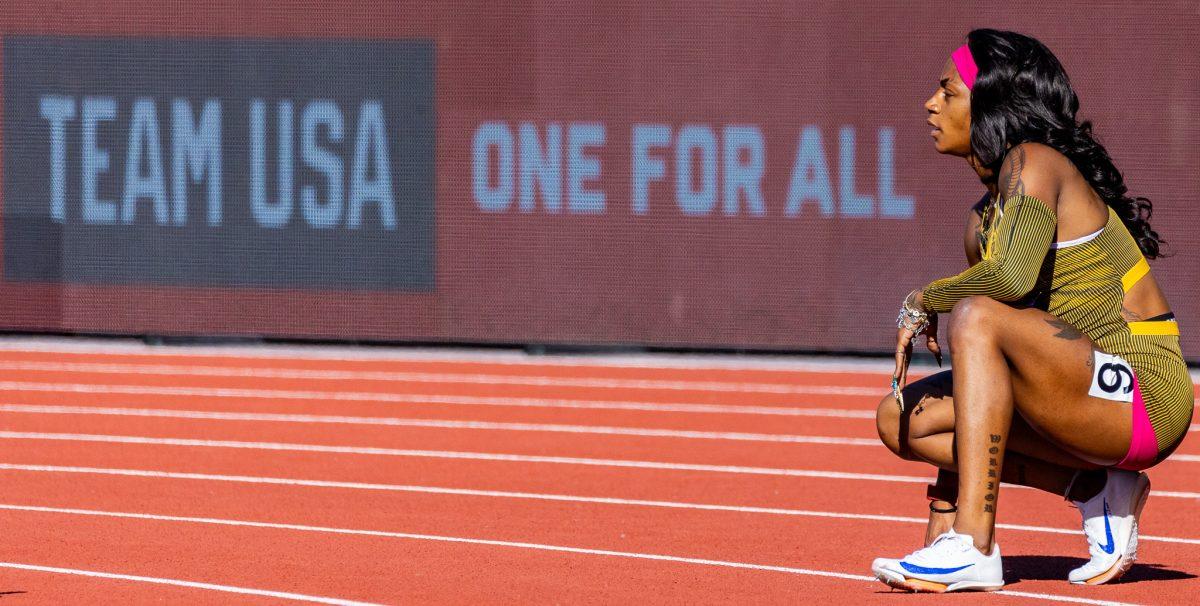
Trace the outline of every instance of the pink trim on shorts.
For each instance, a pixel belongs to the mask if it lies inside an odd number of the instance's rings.
[[[978,72],[978,68],[969,49],[968,45],[964,44],[952,53],[951,58],[957,69],[963,82],[969,90],[972,90],[976,80]]]
[[[1127,455],[1116,467],[1133,471],[1139,471],[1150,467],[1156,462],[1158,455],[1158,449],[1156,435],[1153,427],[1150,422],[1138,381],[1135,376],[1132,406],[1132,430],[1131,441]]]

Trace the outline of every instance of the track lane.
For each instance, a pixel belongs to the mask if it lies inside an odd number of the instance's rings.
[[[186,571],[198,578],[220,578],[224,583],[281,582],[296,590],[307,587],[387,603],[514,603],[546,601],[547,597],[565,602],[648,603],[794,603],[807,595],[861,592],[870,604],[877,590],[873,582],[684,563],[473,544],[265,529],[137,520],[102,519],[29,512],[9,516],[18,523],[11,539],[20,543],[88,537],[90,541],[54,556],[78,567],[114,565],[148,575],[166,575]],[[179,545],[191,545],[186,559],[178,558]],[[20,549],[13,550],[16,556],[34,557]]]
[[[697,362],[695,367],[687,367],[688,362],[681,361],[659,366],[621,363],[619,358],[597,357],[594,362],[578,358],[567,358],[568,362],[558,356],[517,358],[504,362],[480,360],[424,360],[409,358],[372,358],[350,359],[323,356],[295,357],[284,355],[263,356],[230,354],[212,355],[189,353],[187,348],[163,348],[150,353],[119,353],[59,351],[29,351],[0,349],[0,360],[57,363],[61,362],[208,366],[234,369],[257,368],[277,368],[374,372],[414,372],[482,374],[523,377],[537,376],[629,380],[674,380],[703,382],[720,381],[734,383],[754,382],[788,384],[829,384],[853,386],[873,386],[884,373],[870,370],[854,370],[835,372],[813,369],[824,365],[796,363],[794,368],[755,368],[749,365],[728,367]],[[914,369],[913,377],[922,375],[921,369]]]
[[[240,421],[114,416],[4,413],[0,420],[0,430],[15,432],[56,432],[202,439],[324,444],[385,448],[504,452],[519,454],[662,460],[733,465],[792,466],[800,460],[830,458],[835,468],[863,469],[861,461],[869,461],[884,470],[911,468],[911,462],[902,461],[868,436],[849,437],[794,434],[802,440],[831,437],[832,443],[783,442],[695,437],[616,435],[608,433],[588,433],[593,425],[575,426],[583,432],[533,429],[466,429],[459,427],[406,427]],[[844,445],[843,438],[862,445],[850,447],[853,457],[836,456]]]
[[[829,385],[787,386],[779,393],[755,392],[738,387],[719,391],[699,389],[656,389],[620,387],[560,387],[485,383],[433,382],[390,384],[373,384],[369,382],[241,377],[232,378],[194,377],[174,375],[149,376],[24,371],[4,374],[17,376],[21,379],[0,384],[2,391],[34,391],[138,393],[193,395],[216,397],[239,390],[237,397],[270,397],[270,392],[281,392],[280,397],[316,399],[322,398],[357,401],[384,400],[378,394],[430,395],[449,394],[476,396],[608,400],[619,401],[632,400],[674,403],[736,404],[793,406],[798,402],[821,402],[830,407],[844,407],[869,401],[877,403],[887,390],[871,386],[843,386]],[[108,390],[99,390],[94,386],[108,386]],[[256,391],[262,395],[249,395]]]
[[[909,551],[914,529],[874,522],[845,525],[822,524],[791,518],[756,518],[749,525],[742,514],[721,512],[663,511],[654,509],[537,502],[511,502],[499,507],[485,499],[450,498],[440,495],[406,495],[401,500],[378,494],[358,494],[338,500],[342,508],[320,507],[331,500],[329,496],[279,487],[233,487],[169,483],[170,494],[163,494],[161,481],[130,478],[117,485],[84,477],[65,490],[62,482],[24,482],[17,476],[21,492],[47,500],[84,500],[95,510],[106,504],[138,504],[139,511],[165,515],[187,515],[186,509],[197,510],[203,517],[262,520],[262,512],[269,511],[271,522],[393,531],[441,536],[460,536],[637,553],[649,553],[821,570],[865,570],[872,554],[845,550],[846,545],[876,545],[884,553]],[[1029,567],[1029,554],[1059,553],[1072,537],[1024,534],[1018,546],[1007,549],[1015,581],[1010,589],[1087,597],[1087,588],[1060,587],[1067,584],[1056,578],[1046,578],[1043,567]],[[371,556],[356,551],[363,537],[325,536],[325,551],[338,553],[337,562],[322,561],[327,572],[348,565],[346,560],[367,557],[385,561],[400,556],[405,546],[377,542],[375,537],[367,537]],[[102,528],[119,527],[102,534],[119,537],[120,542],[149,540],[144,529],[126,520],[94,519],[88,523]],[[207,550],[227,541],[240,542],[246,528],[208,529]],[[1125,599],[1138,595],[1132,584],[1106,588],[1104,599]],[[1187,546],[1155,545],[1155,554],[1171,558],[1187,557]],[[278,537],[257,536],[258,529],[249,529],[257,535],[247,544],[279,548]],[[291,580],[295,563],[289,560],[276,564],[277,571]],[[1160,577],[1186,574],[1147,566],[1146,574]],[[322,587],[346,596],[349,589],[334,583]],[[727,540],[730,526],[738,528],[736,541]],[[711,574],[707,569],[690,573],[692,579]],[[9,510],[19,518],[38,513]],[[170,575],[171,569],[155,568],[155,575]],[[192,529],[176,530],[177,522],[170,530],[186,536]],[[236,576],[239,582],[249,583],[254,577]],[[153,527],[163,523],[143,520],[142,525]],[[1060,558],[1059,563],[1074,563],[1071,558]],[[216,555],[206,550],[201,559]],[[1182,580],[1172,585],[1182,591]],[[406,564],[411,555],[403,551]]]
[[[228,382],[228,377],[210,378],[195,384],[200,387],[231,386],[241,389],[282,389],[303,388],[316,392],[318,396],[311,401],[258,398],[251,399],[255,411],[265,406],[275,410],[302,410],[347,415],[350,408],[361,406],[365,414],[379,414],[379,403],[348,401],[322,402],[321,391],[353,389],[367,392],[436,395],[450,393],[462,395],[499,394],[505,397],[544,397],[602,400],[617,402],[640,399],[651,402],[704,403],[728,404],[731,394],[738,402],[769,406],[794,407],[798,398],[807,398],[801,406],[841,407],[848,410],[870,411],[878,400],[875,396],[832,394],[798,396],[794,393],[756,393],[745,396],[721,388],[715,390],[689,389],[684,385],[653,388],[520,384],[520,377],[561,377],[570,380],[574,376],[618,381],[683,382],[687,381],[745,383],[749,382],[823,386],[838,385],[873,391],[881,376],[877,373],[809,373],[786,371],[752,371],[728,369],[680,369],[604,367],[565,365],[556,367],[510,364],[465,364],[458,362],[424,362],[368,361],[289,360],[269,359],[260,368],[299,368],[328,369],[332,366],[352,372],[466,373],[506,375],[518,378],[517,383],[498,386],[483,385],[484,391],[479,390],[481,384],[432,381],[399,382],[368,379],[349,379],[345,380],[244,377]],[[611,488],[615,490],[657,494],[664,486],[678,494],[690,494],[710,502],[713,494],[724,496],[735,494],[757,503],[765,497],[793,503],[807,498],[805,502],[844,506],[848,499],[842,494],[815,487],[840,486],[862,487],[854,490],[855,502],[868,507],[906,509],[895,496],[899,493],[918,493],[924,489],[919,485],[842,480],[826,481],[804,478],[757,476],[715,479],[722,474],[652,470],[563,468],[568,466],[532,465],[547,472],[542,474],[530,474],[530,465],[475,461],[444,461],[409,458],[381,463],[378,457],[300,453],[258,452],[247,458],[244,453],[213,453],[211,449],[181,447],[89,444],[85,449],[63,448],[63,443],[47,444],[36,442],[44,446],[22,456],[47,459],[58,457],[67,460],[85,451],[87,458],[144,463],[148,460],[177,460],[179,456],[186,457],[190,464],[223,466],[232,469],[246,459],[254,459],[262,471],[307,469],[306,464],[332,477],[410,474],[434,481],[440,478],[448,482],[490,482],[507,485],[542,482],[546,488],[561,487],[574,481],[582,489]],[[604,436],[601,440],[575,435],[559,441],[532,435],[538,432],[520,432],[425,428],[406,433],[391,426],[380,432],[361,431],[361,427],[348,428],[345,434],[323,425],[319,431],[275,428],[273,423],[257,423],[258,429],[235,429],[231,431],[257,435],[259,440],[263,434],[287,436],[310,441],[317,435],[319,443],[327,438],[363,440],[368,442],[394,440],[405,445],[423,440],[446,444],[493,444],[545,452],[555,452],[564,447],[557,442],[571,442],[566,448],[586,450],[593,449],[597,456],[613,458],[615,453],[624,458],[629,453],[643,454],[650,459],[656,454],[684,459],[695,456],[744,460],[771,460],[778,467],[781,459],[805,458],[809,462],[817,459],[822,465],[872,467],[901,470],[922,475],[929,472],[926,466],[898,461],[880,447],[789,444],[784,445],[749,442],[739,445],[755,454],[746,454],[732,448],[714,447],[706,439],[703,448],[680,438],[636,438]],[[404,418],[475,419],[504,422],[577,423],[632,427],[688,428],[705,427],[723,431],[760,431],[798,435],[816,433],[808,430],[818,428],[846,437],[870,437],[874,425],[867,419],[818,419],[814,417],[777,419],[768,417],[766,424],[752,415],[675,413],[644,411],[605,410],[600,414],[577,410],[540,410],[532,407],[470,406],[471,415],[463,415],[464,408],[456,407],[449,413],[446,405],[428,404],[404,404]],[[156,378],[143,375],[124,376],[111,373],[47,372],[31,370],[33,379],[76,382],[82,379],[95,385],[139,385],[168,387],[191,384],[188,377],[160,375]],[[141,398],[142,403],[168,408],[199,404],[203,410],[246,410],[246,400],[197,396],[171,396],[165,406],[163,396],[129,394],[122,397],[124,405]],[[1061,520],[1066,526],[1079,523],[1073,516],[1047,516],[1048,502],[1062,502],[1030,491],[1010,490],[1005,492],[1005,502],[1015,510],[1029,508],[1038,519]],[[1045,570],[1063,566],[1063,560],[1047,560],[1032,550],[1025,556],[1008,547],[1006,542],[1006,556],[1017,565],[1016,577],[1045,576]],[[226,421],[181,422],[172,419],[163,432],[181,430],[208,437],[214,433],[223,434],[230,430]],[[163,364],[166,357],[174,364],[180,359],[176,356],[107,356],[91,357],[80,355],[77,360],[109,363],[120,357],[117,363]],[[217,365],[227,364],[232,368],[255,366],[265,359],[212,356],[203,359],[183,357],[191,364]],[[64,393],[20,391],[3,393],[5,401],[12,401],[11,396],[21,401],[62,404]],[[1185,476],[1189,469],[1184,463],[1177,473],[1170,471],[1169,463],[1151,473],[1157,489],[1181,486],[1174,474]],[[1168,582],[1154,585],[1177,585],[1194,580],[1177,578],[1183,572],[1146,566],[1144,570],[1148,578],[1159,578]],[[69,394],[73,404],[81,401],[94,405],[111,403],[114,396],[103,394]],[[1039,536],[1022,544],[1044,547],[1055,547],[1068,538],[1060,535]],[[907,537],[919,535],[919,526],[910,524],[905,530],[904,548],[898,554],[912,549]],[[85,426],[91,431],[105,424],[92,415],[85,415],[90,423],[73,426],[78,430]],[[1156,505],[1164,499],[1153,499],[1147,511],[1147,528],[1142,532],[1150,533],[1151,512],[1158,516]],[[1,413],[0,423],[23,423],[15,414]],[[1173,525],[1172,531],[1196,527],[1190,518]],[[48,361],[63,360],[62,352],[52,352],[41,359]],[[1171,556],[1167,561],[1178,562],[1179,553],[1157,551],[1149,552]],[[0,443],[0,454],[24,449],[12,449],[7,441]],[[1033,579],[1020,583],[1021,588],[1051,581]],[[844,589],[830,589],[822,595],[847,595]],[[508,441],[485,436],[510,433]],[[886,594],[872,594],[867,603],[874,603],[873,598],[888,599]],[[539,517],[534,507],[521,515]],[[98,378],[102,374],[120,379],[116,382]],[[596,524],[603,524],[603,513],[597,513]],[[148,424],[139,428],[149,431],[159,431]],[[803,530],[809,530],[808,522],[796,526]],[[663,443],[679,442],[664,450]],[[472,519],[480,517],[469,513],[465,518]],[[921,506],[924,500],[917,498],[914,503]],[[129,428],[128,423],[111,429]],[[397,417],[393,408],[387,415]],[[863,454],[877,449],[878,454]],[[2,472],[0,477],[8,477],[8,472]],[[804,423],[789,424],[797,419]],[[123,485],[109,482],[110,487]],[[794,431],[801,426],[807,431]],[[0,352],[0,360],[8,358]],[[1063,506],[1062,511],[1074,512]],[[721,525],[714,521],[713,529]],[[1134,583],[1132,587],[1146,584]]]
[[[66,442],[47,448],[14,450],[3,463],[147,469],[146,461],[173,461],[165,470],[172,471],[442,487],[723,504],[738,506],[804,509],[913,517],[925,515],[921,475],[906,483],[664,470],[418,458],[394,459],[361,456],[260,451],[252,458],[237,450],[138,445]],[[1078,514],[1058,497],[1035,491],[1010,488],[1004,491],[1001,522],[1068,528],[1078,527]],[[1186,506],[1180,508],[1174,499],[1152,498],[1143,521],[1143,534],[1189,537],[1182,529],[1193,527]]]
[[[481,405],[452,403],[338,402],[318,399],[290,400],[248,398],[216,398],[171,396],[131,397],[124,394],[32,394],[5,392],[0,394],[0,414],[27,414],[18,408],[6,410],[2,407],[41,406],[81,406],[136,409],[244,413],[289,414],[370,418],[465,420],[499,423],[524,423],[608,426],[653,429],[780,434],[814,434],[877,439],[873,412],[841,409],[781,407],[772,409],[795,412],[787,415],[738,413],[734,412],[704,413],[646,410],[617,410],[602,408],[569,408],[572,401],[544,400],[549,406],[527,405],[525,400],[515,405]],[[450,396],[447,402],[471,402]],[[739,407],[721,407],[723,411]]]
[[[834,443],[797,443],[649,436],[636,436],[548,431],[372,426],[91,415],[26,414],[4,413],[0,420],[0,427],[3,431],[74,433],[239,441],[330,445],[417,450],[436,450],[661,461],[740,466],[816,468],[846,472],[933,476],[930,465],[901,460],[861,432],[854,439],[858,445],[850,446]],[[1195,473],[1200,463],[1168,461],[1151,471],[1158,490],[1200,492],[1200,474]],[[816,419],[817,423],[838,424],[841,420]]]

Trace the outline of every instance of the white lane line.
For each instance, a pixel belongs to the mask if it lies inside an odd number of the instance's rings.
[[[1151,494],[1157,496],[1178,498],[1193,499],[1200,499],[1200,493],[1194,492],[1164,491],[1155,491],[1157,490],[1151,492]]]
[[[570,457],[385,448],[262,442],[228,441],[112,435],[0,431],[0,439],[68,441],[241,449],[409,457],[580,465],[591,466],[748,474],[919,483],[928,483],[932,478],[922,477],[740,466],[734,466]]]
[[[1129,603],[1064,596],[1050,594],[1005,590],[1001,590],[994,593],[1016,597],[1024,597],[1034,599],[1041,599],[1051,601],[1085,604],[1100,606],[1134,606]]]
[[[786,443],[827,444],[858,446],[881,446],[878,439],[737,432],[721,432],[583,425],[545,424],[398,418],[308,415],[300,414],[249,413],[89,407],[0,405],[0,411],[42,414],[68,414],[178,418],[237,421],[280,422],[315,424],[345,424],[448,429],[463,429],[608,435]]]
[[[134,355],[169,359],[176,358],[216,357],[226,359],[339,362],[450,363],[501,365],[517,367],[543,367],[632,368],[662,370],[736,370],[870,374],[885,375],[892,372],[894,361],[886,358],[840,357],[824,355],[772,354],[755,354],[615,353],[534,355],[520,350],[473,349],[461,346],[433,347],[396,347],[349,345],[282,344],[276,343],[159,346],[131,340],[122,342],[109,339],[88,342],[84,336],[59,339],[0,336],[0,350],[18,353],[37,352],[56,352],[105,356]],[[940,368],[917,360],[910,368],[910,376],[938,372]]]
[[[835,578],[876,583],[875,577],[837,572],[687,557],[562,546],[522,542],[408,533],[238,520],[75,509],[39,507],[28,506],[18,508],[38,512],[176,522],[277,529],[283,530],[368,536],[517,548],[577,554],[628,558],[785,573]],[[1073,603],[1101,605],[1132,606],[1123,603],[1028,592],[1000,591],[996,594]],[[0,506],[14,510],[19,507]]]
[[[290,399],[401,402],[421,402],[425,396],[379,392],[259,389],[239,388],[180,387],[47,382],[5,381],[0,383],[0,391],[25,391],[75,393],[175,395],[218,397],[265,398]],[[882,396],[881,390],[872,388],[839,387],[831,386],[798,386],[793,390],[773,393],[866,396]],[[725,391],[746,393],[740,390],[730,389]],[[458,401],[466,397],[454,396]]]
[[[208,583],[103,572],[6,562],[0,562],[0,568],[4,568],[90,577],[131,581],[199,589],[247,595],[251,595],[298,601],[345,606],[376,606],[371,603],[285,592],[238,587]]]
[[[929,483],[933,479],[929,477],[907,476],[780,468],[659,462],[649,461],[468,452],[423,450],[263,442],[228,441],[112,435],[0,431],[0,439],[14,439],[113,443],[285,451],[470,460],[578,465],[588,466],[724,473],[894,482],[901,483]],[[1152,495],[1184,498],[1200,498],[1200,493],[1152,491]]]
[[[225,377],[383,381],[409,383],[459,383],[493,385],[497,384],[548,387],[568,387],[735,392],[742,393],[880,395],[886,390],[878,388],[824,385],[802,385],[787,383],[647,379],[631,379],[505,375],[501,374],[362,371],[205,366],[201,365],[161,365],[0,361],[0,370],[70,372],[126,375],[131,374],[178,376],[184,375]]]
[[[325,488],[501,498],[663,508],[844,519],[925,524],[928,520],[923,518],[750,506],[742,506],[606,497],[602,497],[423,486],[235,475],[176,472],[149,470],[15,464],[0,464],[0,470],[155,478]],[[1055,534],[1080,535],[1080,530],[1037,526],[997,523],[996,528]],[[1144,535],[1138,535],[1141,540],[1200,545],[1200,539]],[[0,505],[0,509],[21,507]]]
[[[630,410],[654,412],[680,412],[685,413],[820,417],[862,419],[873,419],[877,416],[874,410],[867,410],[773,406],[643,402],[629,401],[587,400],[470,396],[431,394],[412,395],[404,394],[380,394],[390,403],[433,404],[439,405],[577,409]],[[253,398],[277,398],[271,395],[258,395]],[[380,401],[379,396],[362,399]],[[270,392],[273,390],[257,390]]]

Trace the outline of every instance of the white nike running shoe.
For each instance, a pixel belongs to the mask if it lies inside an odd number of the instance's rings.
[[[1090,560],[1084,565],[1071,571],[1068,577],[1071,583],[1097,585],[1117,580],[1131,567],[1136,559],[1138,520],[1150,491],[1149,477],[1144,473],[1109,468],[1104,490],[1085,502],[1072,501],[1081,512],[1084,532],[1089,546]]]
[[[942,593],[965,590],[992,591],[1000,589],[1004,584],[1000,550],[998,544],[994,546],[991,555],[985,556],[974,546],[973,539],[968,535],[960,535],[951,530],[937,537],[931,545],[900,559],[876,558],[872,565],[872,571],[879,580],[892,587],[909,591]]]

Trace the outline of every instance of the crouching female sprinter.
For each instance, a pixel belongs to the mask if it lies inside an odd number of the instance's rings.
[[[1068,575],[1072,583],[1100,584],[1119,578],[1135,560],[1138,518],[1150,490],[1145,470],[1169,456],[1187,432],[1193,411],[1193,388],[1180,350],[1177,323],[1146,261],[1158,257],[1160,238],[1149,226],[1150,201],[1128,196],[1122,177],[1103,147],[1092,138],[1090,122],[1077,123],[1078,100],[1058,59],[1039,41],[1011,32],[975,30],[945,64],[936,93],[925,103],[936,151],[966,158],[990,192],[975,206],[966,248],[971,265],[966,271],[916,289],[904,300],[899,323],[893,392],[879,404],[878,427],[883,442],[900,457],[927,462],[939,468],[938,482],[929,489],[931,516],[924,547],[902,558],[877,558],[872,572],[890,586],[915,591],[996,590],[1003,585],[1000,549],[993,538],[1002,482],[1025,485],[1065,496],[1080,509],[1091,558]],[[919,334],[938,357],[937,315],[947,313],[952,369],[904,386],[913,339]]]

